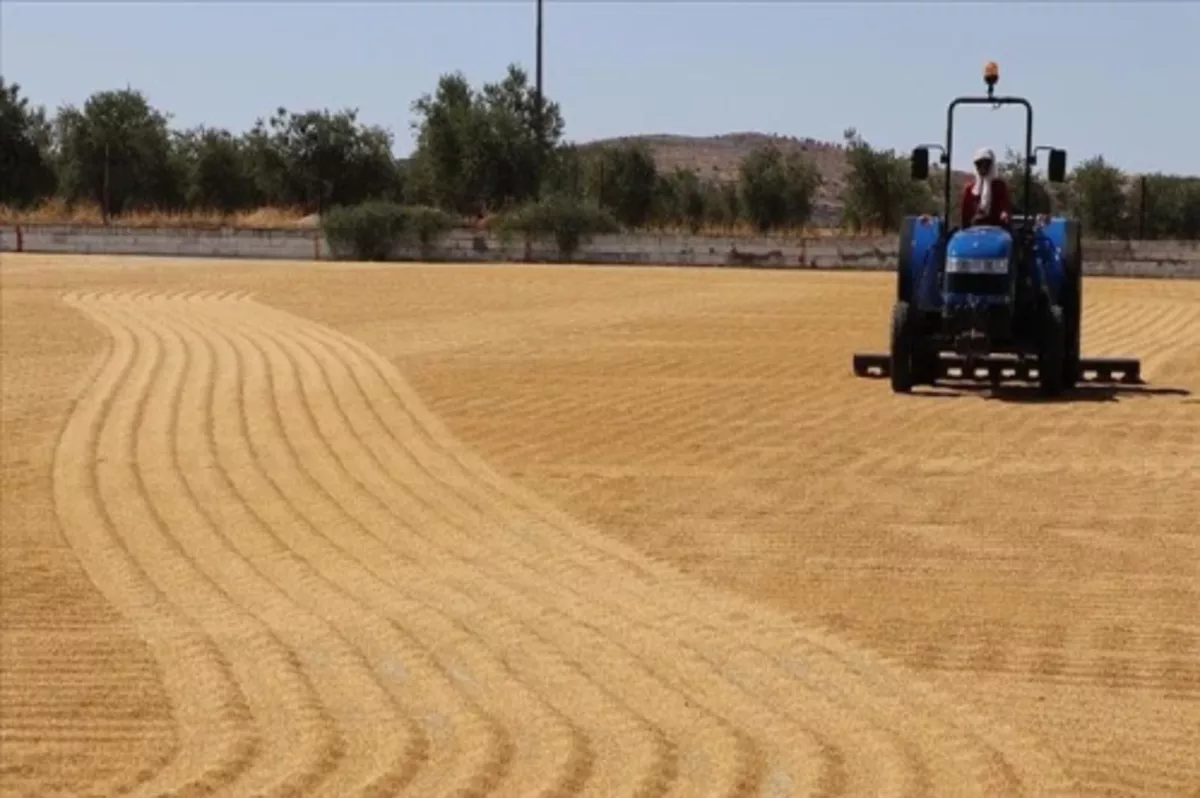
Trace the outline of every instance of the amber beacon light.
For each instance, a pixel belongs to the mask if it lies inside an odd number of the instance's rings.
[[[990,97],[999,78],[999,69],[997,63],[993,61],[990,61],[985,64],[983,74],[984,80],[988,88],[988,93]]]

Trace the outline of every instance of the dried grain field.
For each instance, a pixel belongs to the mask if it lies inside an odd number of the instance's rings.
[[[0,793],[16,796],[154,795],[387,796],[1197,795],[1200,773],[1200,283],[1089,280],[1084,337],[1088,353],[1141,355],[1148,387],[1045,405],[1020,390],[892,396],[884,382],[851,378],[850,351],[884,346],[892,283],[883,275],[667,269],[387,267],[5,255],[3,263],[3,528]]]

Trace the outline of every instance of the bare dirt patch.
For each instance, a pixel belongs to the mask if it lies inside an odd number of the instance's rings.
[[[1200,411],[1200,285],[1091,280],[1084,334],[1087,353],[1142,355],[1148,389],[1084,393],[1074,402],[1040,404],[1018,390],[893,397],[883,384],[850,377],[849,352],[883,345],[890,286],[885,276],[670,269],[428,268],[5,256],[3,267],[3,566],[0,784],[6,794],[146,794],[213,789],[230,794],[595,795],[1192,794],[1200,782],[1194,751],[1200,749]]]

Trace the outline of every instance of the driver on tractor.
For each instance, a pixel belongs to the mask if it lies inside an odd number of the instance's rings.
[[[974,164],[976,171],[973,182],[964,187],[961,203],[962,215],[962,228],[967,228],[973,225],[985,225],[1006,226],[1011,218],[1011,201],[1007,184],[1004,180],[996,175],[996,165],[993,151],[988,148],[982,148],[975,153]]]

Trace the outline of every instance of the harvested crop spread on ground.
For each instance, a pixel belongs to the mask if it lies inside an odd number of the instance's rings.
[[[0,777],[5,795],[807,795],[1195,795],[1200,775],[1200,282],[1088,280],[1084,321],[1085,354],[1141,356],[1147,387],[1081,389],[1070,401],[1038,402],[1035,390],[938,388],[904,396],[850,374],[851,351],[885,348],[892,284],[888,275],[656,269],[359,266],[5,255],[3,271],[3,637],[0,649]]]

